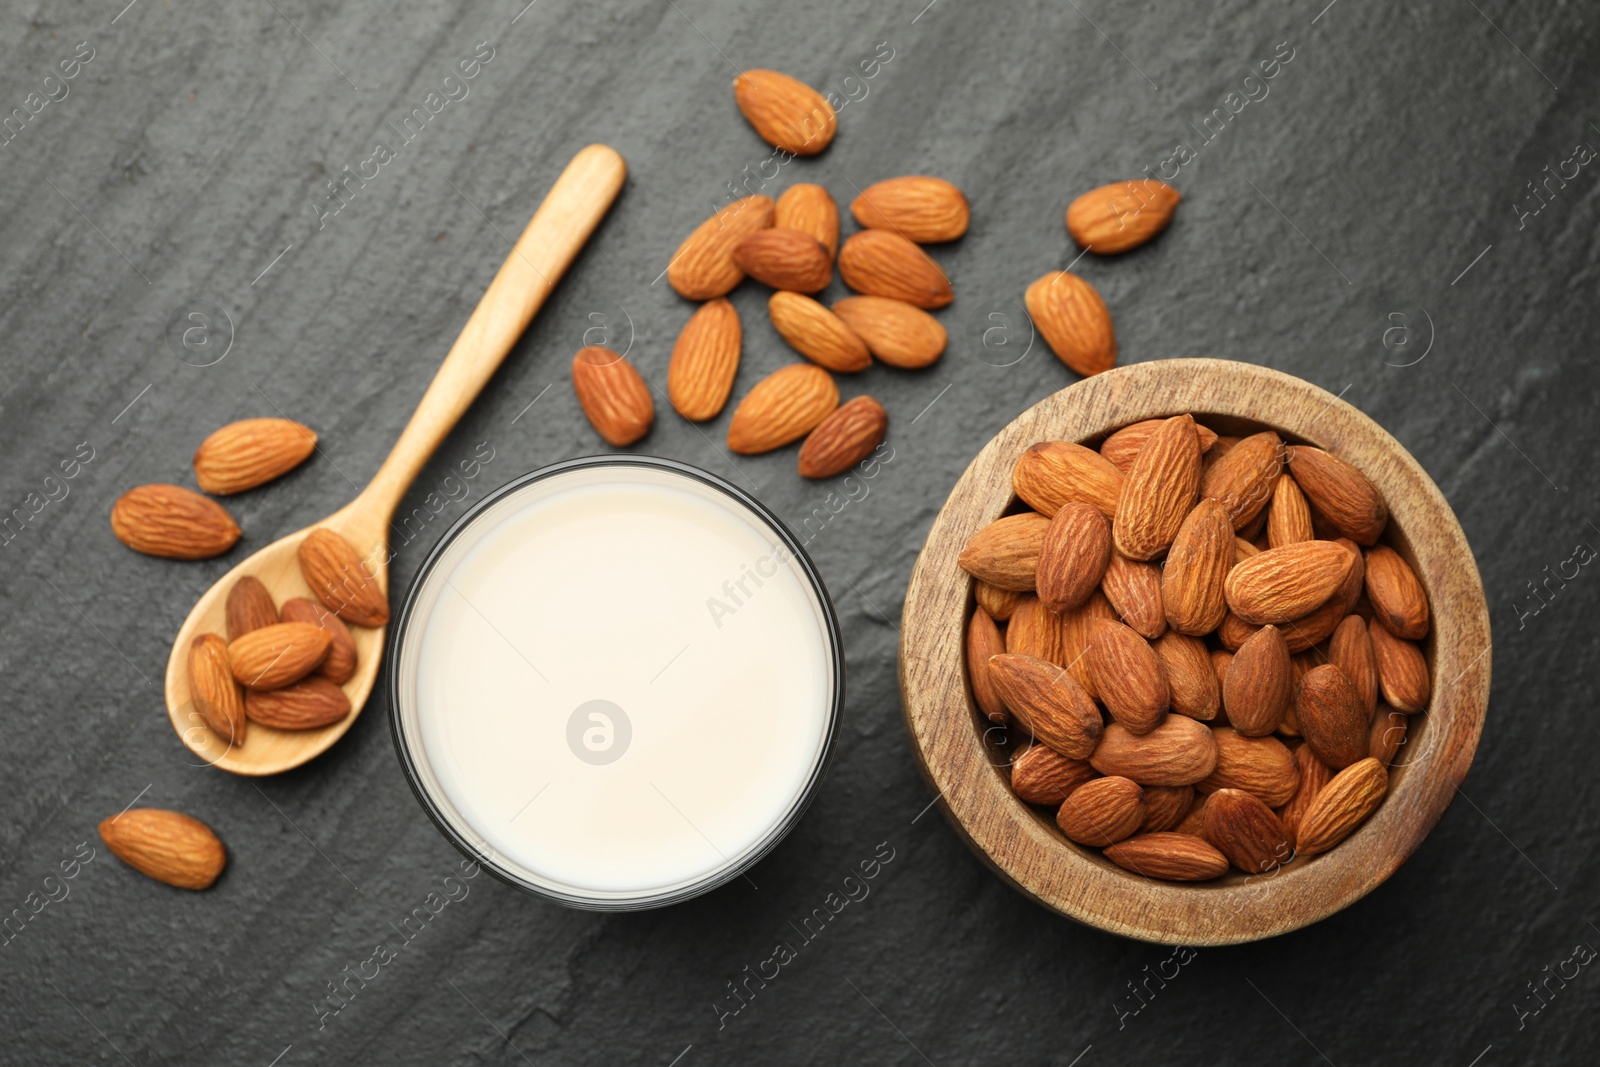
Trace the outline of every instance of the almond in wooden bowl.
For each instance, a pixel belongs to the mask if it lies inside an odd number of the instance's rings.
[[[1488,612],[1472,552],[1449,505],[1415,459],[1374,421],[1316,386],[1270,369],[1223,360],[1187,359],[1128,365],[1082,381],[1024,412],[985,447],[962,475],[933,525],[907,589],[899,666],[905,717],[920,764],[961,836],[1022,892],[1060,913],[1117,934],[1165,944],[1213,945],[1253,941],[1303,927],[1338,911],[1377,887],[1414,851],[1440,818],[1472,761],[1487,709],[1490,669]],[[973,536],[997,520],[1072,499],[1100,501],[1107,486],[1056,484],[1102,468],[1086,461],[1040,466],[1041,445],[1086,458],[1116,431],[1152,420],[1172,421],[1183,469],[1124,456],[1116,498],[1101,503],[1114,528],[1125,507],[1144,508],[1146,495],[1177,493],[1220,502],[1236,535],[1225,571],[1274,552],[1300,561],[1313,590],[1277,588],[1269,566],[1256,561],[1224,599],[1229,609],[1214,631],[1192,635],[1215,617],[1216,550],[1196,553],[1222,536],[1182,538],[1166,510],[1150,509],[1149,529],[1124,526],[1120,540],[1150,561],[1127,561],[1115,550],[1103,583],[1140,566],[1161,568],[1175,538],[1188,563],[1165,581],[1116,585],[1117,597],[1097,594],[1045,621],[1061,639],[1029,646],[1059,652],[1064,677],[1098,632],[1156,642],[1172,636],[1204,645],[1158,658],[1161,672],[1183,672],[1125,723],[1113,716],[1087,760],[1094,775],[1127,777],[1162,801],[1192,797],[1188,813],[1169,812],[1106,848],[1074,842],[1058,825],[1056,795],[1014,791],[1009,763],[1029,742],[1026,711],[1002,729],[978,706],[968,685],[967,638],[979,583],[959,561]],[[1245,655],[1237,685],[1224,684],[1250,638],[1286,614],[1275,656]],[[1204,652],[1221,665],[1221,707],[1207,720],[1196,668]],[[1225,455],[1202,455],[1197,486],[1191,464],[1204,448],[1200,426],[1229,444]],[[1400,730],[1368,725],[1368,748],[1360,749],[1355,715],[1402,721]],[[1016,567],[1004,585],[1029,605],[1040,599]],[[1135,621],[1174,620],[1180,630],[1142,632]],[[1229,699],[1251,701],[1250,714],[1230,724]],[[1105,701],[1090,671],[1084,698]],[[1276,500],[1294,522],[1269,523]],[[1279,492],[1285,469],[1300,493]],[[1016,614],[998,630],[1007,649]],[[1300,549],[1307,533],[1327,548]]]

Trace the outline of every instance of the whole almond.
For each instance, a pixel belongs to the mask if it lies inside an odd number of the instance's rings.
[[[313,623],[285,622],[252,631],[229,643],[228,656],[233,674],[240,684],[250,689],[273,689],[291,684],[317,668],[331,648],[331,636]]]
[[[1129,836],[1138,830],[1145,817],[1144,790],[1140,785],[1126,778],[1113,776],[1094,779],[1074,790],[1061,805],[1056,817],[1057,825],[1071,841],[1096,847],[1106,847]]]
[[[1067,441],[1047,441],[1033,444],[1019,457],[1013,469],[1013,489],[1022,500],[1041,514],[1050,517],[1067,502],[1080,501],[1092,504],[1109,518],[1115,517],[1125,477],[1114,465],[1093,450]]]
[[[1035,588],[1037,562],[1049,521],[1042,515],[1030,511],[1000,518],[981,529],[969,539],[958,557],[958,565],[974,577],[1004,589],[1027,592]]]
[[[1058,613],[1081,606],[1100,585],[1111,554],[1111,532],[1109,522],[1099,510],[1086,503],[1076,502],[1064,505],[1049,522],[1038,558],[1036,584],[1037,593],[1047,608]]]
[[[967,231],[970,215],[967,199],[959,188],[945,180],[924,176],[907,176],[877,182],[865,188],[851,204],[852,213],[860,225],[866,228],[890,230],[916,243],[940,243],[958,239]]]
[[[1366,621],[1359,616],[1349,615],[1339,624],[1331,637],[1327,654],[1328,661],[1339,668],[1354,688],[1370,719],[1376,708],[1379,687],[1376,659]]]
[[[1233,533],[1226,509],[1215,500],[1203,499],[1185,517],[1169,550],[1162,572],[1162,600],[1168,625],[1179,633],[1198,637],[1213,632],[1228,611],[1224,593],[1225,578],[1233,565],[1236,552]]]
[[[279,619],[279,612],[268,590],[257,578],[247,575],[237,580],[230,589],[225,604],[225,628],[227,639],[232,640],[252,630],[277,623]]]
[[[245,695],[245,712],[252,721],[271,728],[287,730],[317,729],[338,721],[350,713],[351,703],[341,688],[325,677],[311,676],[289,686],[268,691],[250,690]]]
[[[1023,735],[1045,744],[1065,756],[1076,759],[1086,758],[1095,750],[1103,729],[1099,711],[1092,700],[1062,667],[1031,656],[1007,653],[990,659],[990,677],[1001,699],[1017,721]]]
[[[1298,828],[1312,802],[1332,778],[1333,772],[1315,754],[1309,745],[1302,744],[1295,749],[1293,755],[1297,766],[1298,784],[1293,796],[1280,812],[1280,819],[1291,842],[1298,843]]]
[[[1221,727],[1212,730],[1218,759],[1211,774],[1195,786],[1198,792],[1208,794],[1224,789],[1241,790],[1257,797],[1270,808],[1281,807],[1291,799],[1299,785],[1299,773],[1294,756],[1282,742],[1272,737],[1248,737],[1231,728]]]
[[[861,336],[840,317],[815,300],[799,293],[779,290],[771,295],[768,307],[772,325],[786,341],[802,355],[821,366],[838,373],[854,373],[865,369],[872,363],[869,348]]]
[[[1221,687],[1204,642],[1199,638],[1170,631],[1155,640],[1154,646],[1168,681],[1172,711],[1202,721],[1215,719],[1221,703]]]
[[[198,484],[209,493],[227,495],[251,489],[283,475],[307,459],[316,448],[316,433],[300,423],[281,418],[253,418],[232,423],[214,432],[204,440],[194,455],[193,462]]]
[[[1301,681],[1295,700],[1296,723],[1303,737],[1321,760],[1337,771],[1367,757],[1369,744],[1369,718],[1358,694],[1339,668],[1329,663],[1310,670]]]
[[[1300,618],[1321,606],[1343,585],[1355,563],[1352,553],[1334,541],[1312,540],[1270,549],[1239,563],[1229,572],[1225,584],[1225,596],[1229,609],[1243,621],[1254,625],[1279,624]]]
[[[805,293],[814,293],[826,287],[832,276],[832,259],[826,247],[813,236],[800,230],[771,227],[744,236],[733,250],[734,261],[748,276],[775,289]]]
[[[1057,806],[1071,795],[1074,790],[1098,776],[1086,760],[1066,758],[1045,744],[1032,745],[1013,762],[1011,769],[1011,782],[1014,793],[1026,803]]]
[[[1170,689],[1159,657],[1146,639],[1121,622],[1099,620],[1091,628],[1086,660],[1097,696],[1115,720],[1135,734],[1147,734],[1160,723],[1170,703]]]
[[[762,139],[774,147],[797,156],[812,156],[824,150],[835,136],[838,116],[821,93],[791,76],[767,69],[752,69],[741,72],[734,82],[734,93],[740,111]]]
[[[994,621],[979,608],[972,613],[967,630],[965,651],[968,677],[975,702],[987,719],[999,725],[1009,721],[1005,707],[993,685],[989,672],[989,659],[1006,651],[1004,641]]]
[[[799,453],[798,470],[801,476],[813,479],[825,479],[847,471],[870,455],[885,438],[887,426],[887,413],[879,402],[870,396],[858,396],[838,408],[821,422],[808,436]]]
[[[760,454],[783,446],[808,434],[839,406],[838,388],[829,372],[811,363],[795,363],[778,369],[756,384],[736,408],[729,425],[727,442],[730,449],[741,454]]]
[[[618,353],[604,346],[584,346],[574,357],[571,369],[573,388],[586,417],[605,440],[614,447],[625,447],[644,437],[653,423],[654,405],[649,387],[634,366]]]
[[[1060,660],[1090,696],[1099,699],[1088,665],[1086,654],[1091,642],[1091,635],[1096,623],[1101,620],[1115,621],[1117,617],[1115,610],[1102,592],[1096,592],[1083,605],[1059,616],[1061,623],[1061,646]]]
[[[1112,462],[1117,468],[1125,473],[1130,469],[1137,454],[1152,433],[1162,425],[1165,419],[1155,418],[1133,423],[1111,434],[1100,446],[1099,453]],[[1218,439],[1218,435],[1206,426],[1197,423],[1196,428],[1202,454],[1207,454]]]
[[[757,195],[740,199],[726,205],[701,224],[680,244],[667,268],[667,279],[674,290],[689,300],[706,300],[724,296],[744,279],[744,272],[733,259],[733,249],[746,235],[773,225],[774,203],[769,197]]]
[[[1104,185],[1081,195],[1070,204],[1066,213],[1066,226],[1071,236],[1079,245],[1100,255],[1118,254],[1143,245],[1164,230],[1170,222],[1181,198],[1178,190],[1156,179],[1147,177]]]
[[[1086,377],[1111,369],[1116,363],[1117,348],[1112,319],[1104,301],[1093,285],[1068,271],[1052,271],[1033,282],[1025,291],[1024,303],[1033,324],[1059,359],[1072,370]]]
[[[1431,694],[1431,680],[1429,668],[1420,648],[1415,644],[1395,636],[1376,618],[1368,627],[1375,658],[1380,688],[1385,700],[1397,710],[1409,714],[1419,713],[1426,708]]]
[[[1162,569],[1155,564],[1130,560],[1113,549],[1103,581],[1103,591],[1122,620],[1142,636],[1153,641],[1167,631],[1167,618],[1162,596]]]
[[[1259,515],[1271,500],[1283,467],[1284,445],[1276,433],[1265,431],[1242,439],[1221,458],[1207,468],[1200,489],[1202,498],[1219,501],[1227,511],[1234,530],[1242,530]]]
[[[1288,447],[1286,459],[1289,471],[1315,511],[1341,534],[1364,546],[1374,545],[1388,520],[1388,510],[1381,494],[1368,478],[1345,460],[1312,446],[1298,445]]]
[[[836,256],[839,244],[839,214],[836,202],[823,186],[812,183],[797,183],[784,191],[776,201],[773,226],[799,230],[811,235],[827,249],[831,261]]]
[[[1145,817],[1139,828],[1142,833],[1168,832],[1180,825],[1193,805],[1196,794],[1193,786],[1151,786],[1144,789]]]
[[[1062,617],[1048,610],[1036,596],[1026,595],[1016,609],[1004,635],[1005,647],[1003,651],[1028,655],[1060,665],[1070,662],[1065,651],[1065,625]]]
[[[1205,838],[1219,850],[1236,869],[1252,874],[1269,871],[1287,862],[1294,851],[1276,814],[1261,800],[1252,794],[1236,789],[1221,789],[1211,794],[1205,808],[1204,823]]]
[[[1337,773],[1318,794],[1302,818],[1297,833],[1297,848],[1300,854],[1309,856],[1326,851],[1344,840],[1381,804],[1387,792],[1388,778],[1386,770],[1376,759],[1366,758]]]
[[[928,366],[939,359],[946,348],[948,339],[946,329],[933,316],[905,301],[879,296],[857,296],[840,299],[833,306],[833,311],[865,344],[872,354],[884,363],[904,369],[917,369]]]
[[[1184,520],[1196,502],[1199,489],[1200,458],[1198,437],[1192,417],[1186,414],[1170,418],[1150,436],[1125,478],[1113,525],[1114,540],[1119,551],[1133,560],[1151,560],[1168,550]]]
[[[1105,850],[1105,856],[1120,867],[1147,877],[1175,881],[1205,881],[1219,877],[1228,871],[1228,860],[1215,848],[1200,837],[1178,832],[1140,834],[1112,845]]]
[[[189,560],[210,558],[228,551],[239,540],[240,528],[227,511],[214,501],[182,487],[168,484],[148,484],[126,491],[113,505],[111,523],[114,534],[127,547],[148,555]]]
[[[1270,547],[1276,548],[1288,544],[1311,540],[1314,536],[1313,527],[1309,506],[1301,490],[1289,474],[1280,474],[1275,484],[1267,516],[1267,536]]]
[[[389,617],[386,593],[351,545],[335,532],[326,528],[317,528],[300,543],[297,554],[303,576],[317,598],[346,622],[363,627],[377,627],[385,624]]]
[[[207,633],[196,636],[191,646],[187,662],[192,700],[196,711],[210,730],[231,744],[243,744],[246,733],[244,694],[231,670],[227,644],[219,635]]]
[[[1138,736],[1116,721],[1105,725],[1100,741],[1089,757],[1091,765],[1102,774],[1127,777],[1143,785],[1192,785],[1205,779],[1215,768],[1217,752],[1212,729],[1188,717],[1168,715],[1149,733]]]
[[[941,267],[918,246],[900,235],[886,230],[870,229],[857,232],[845,240],[839,251],[838,266],[841,278],[849,287],[859,293],[901,300],[923,309],[933,309],[946,306],[953,301],[953,291]]]
[[[670,403],[683,418],[698,422],[713,418],[721,412],[731,392],[740,361],[742,348],[742,326],[736,309],[726,298],[716,298],[705,303],[687,320],[674,345],[667,373],[667,392]],[[792,296],[780,293],[773,296]]]
[[[1294,696],[1295,682],[1287,646],[1279,630],[1271,625],[1261,628],[1242,643],[1230,662],[1222,689],[1223,702],[1230,723],[1243,735],[1255,737],[1271,734],[1280,724]]]
[[[1368,755],[1386,767],[1391,764],[1398,751],[1406,742],[1410,717],[1403,713],[1382,704],[1377,710],[1369,730],[1369,744]]]
[[[281,610],[282,621],[311,623],[327,631],[331,642],[328,654],[319,666],[316,673],[337,684],[343,684],[353,676],[357,663],[357,653],[352,636],[343,621],[325,607],[305,598],[295,598],[285,602]]]
[[[113,854],[140,873],[174,887],[196,891],[206,889],[214,883],[226,864],[226,851],[215,833],[204,824],[182,813],[152,808],[139,808],[125,811],[99,823],[98,834]]]
[[[1009,620],[1026,593],[1004,589],[983,581],[976,581],[974,585],[974,596],[978,604],[990,617],[998,622]]]
[[[1427,598],[1413,570],[1395,550],[1382,544],[1365,550],[1365,589],[1376,616],[1391,633],[1398,637],[1410,640],[1420,640],[1427,635],[1429,627],[1429,610]]]

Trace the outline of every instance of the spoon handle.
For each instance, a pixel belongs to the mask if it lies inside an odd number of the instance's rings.
[[[389,456],[355,504],[381,531],[418,472],[497,369],[608,210],[624,183],[627,165],[617,151],[599,143],[580,150],[557,179],[468,320]]]

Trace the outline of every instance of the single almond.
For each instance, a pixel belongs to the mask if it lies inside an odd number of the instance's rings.
[[[1357,615],[1349,615],[1339,624],[1331,637],[1327,653],[1328,661],[1339,668],[1354,688],[1367,715],[1371,717],[1376,709],[1379,687],[1376,659],[1366,621]]]
[[[1328,452],[1311,446],[1299,445],[1288,447],[1286,459],[1289,471],[1307,498],[1314,511],[1341,534],[1364,546],[1374,545],[1388,520],[1387,506],[1375,485],[1353,465]]]
[[[1093,701],[1062,667],[1031,656],[1008,653],[990,658],[990,675],[998,695],[1016,720],[1024,736],[1040,742],[1069,758],[1083,759],[1095,751],[1103,729],[1100,713]]]
[[[744,272],[733,259],[733,250],[746,235],[773,225],[774,203],[769,197],[757,195],[740,199],[727,204],[698,226],[678,247],[667,267],[667,280],[679,295],[691,300],[707,300],[726,295],[744,279]]]
[[[1045,744],[1029,746],[1011,765],[1011,782],[1013,790],[1022,801],[1032,804],[1058,806],[1082,785],[1099,777],[1086,760],[1066,758]]]
[[[1225,508],[1215,500],[1203,499],[1186,516],[1169,549],[1162,573],[1162,601],[1169,626],[1179,633],[1198,637],[1214,631],[1228,611],[1223,586],[1236,556],[1233,531]]]
[[[798,230],[810,234],[828,250],[830,262],[837,253],[839,244],[839,212],[836,202],[822,185],[811,183],[797,183],[784,191],[776,201],[773,226]]]
[[[831,374],[812,363],[795,363],[778,369],[756,384],[736,408],[729,425],[727,440],[729,448],[740,454],[760,454],[784,446],[809,433],[840,405],[838,390]]]
[[[1114,719],[1134,734],[1147,734],[1161,722],[1170,703],[1170,689],[1160,659],[1148,641],[1123,623],[1101,619],[1092,626],[1086,660],[1098,697]]]
[[[1312,540],[1270,549],[1233,566],[1225,581],[1225,595],[1229,610],[1245,622],[1256,625],[1281,624],[1300,618],[1327,602],[1348,578],[1355,563],[1352,553],[1334,541]]]
[[[341,688],[325,677],[312,676],[288,686],[268,691],[250,690],[245,695],[245,712],[252,721],[271,728],[287,730],[300,730],[321,728],[343,719],[351,710],[350,701]]]
[[[1221,789],[1211,794],[1205,808],[1204,823],[1205,838],[1227,857],[1233,866],[1248,874],[1263,873],[1287,863],[1294,851],[1277,815],[1258,797],[1238,789]]]
[[[261,485],[285,474],[307,459],[316,448],[316,433],[300,423],[285,418],[253,418],[232,423],[214,432],[204,440],[194,455],[193,462],[198,484],[207,492],[219,495],[238,493]]]
[[[755,280],[779,290],[813,293],[826,287],[832,276],[832,259],[826,247],[813,236],[801,230],[773,227],[747,234],[733,249],[734,262]]]
[[[1429,627],[1429,608],[1427,598],[1412,568],[1395,550],[1384,545],[1378,545],[1367,549],[1364,555],[1365,575],[1365,589],[1376,616],[1391,633],[1398,637],[1410,640],[1420,640],[1427,635]]]
[[[1065,624],[1063,618],[1045,608],[1037,596],[1029,594],[1019,603],[1004,634],[1005,652],[1028,655],[1060,665],[1070,662],[1065,651]]]
[[[331,648],[331,636],[319,627],[309,623],[287,622],[254,630],[229,643],[228,654],[233,675],[247,689],[273,689],[291,684],[317,668]]]
[[[1208,794],[1224,789],[1242,790],[1256,796],[1271,808],[1281,807],[1291,799],[1298,787],[1299,773],[1294,756],[1282,742],[1273,737],[1248,737],[1229,727],[1219,727],[1212,730],[1218,759],[1211,774],[1195,786],[1198,792]]]
[[[698,422],[714,418],[725,406],[736,376],[742,353],[742,326],[736,309],[726,298],[716,298],[701,305],[683,326],[673,347],[667,374],[667,394],[672,407],[684,418]]]
[[[1145,638],[1154,640],[1167,631],[1167,618],[1162,596],[1162,570],[1156,564],[1130,560],[1114,549],[1101,585],[1108,599],[1124,622]]]
[[[300,567],[305,580],[319,600],[348,623],[365,627],[380,627],[388,621],[389,610],[385,591],[351,545],[335,532],[326,528],[314,529],[301,543],[297,553]]]
[[[966,198],[959,188],[945,180],[926,176],[906,176],[877,182],[863,189],[851,205],[851,210],[858,223],[865,228],[890,230],[916,243],[940,243],[958,239],[968,230],[970,209]]]
[[[1009,719],[1004,705],[992,683],[989,672],[989,659],[1006,651],[1004,640],[994,621],[980,608],[972,613],[968,626],[965,645],[967,673],[975,703],[988,720],[997,724],[1005,724]]]
[[[1369,742],[1368,755],[1386,767],[1390,765],[1398,751],[1406,742],[1409,723],[1409,716],[1384,705],[1380,705],[1373,718],[1369,731]]]
[[[1222,853],[1200,837],[1180,832],[1140,833],[1105,849],[1105,856],[1120,867],[1143,876],[1172,881],[1207,881],[1221,876],[1228,871],[1228,860]]]
[[[1366,757],[1369,744],[1369,717],[1356,691],[1339,668],[1330,663],[1312,668],[1302,679],[1295,700],[1295,714],[1298,730],[1320,759],[1336,770],[1346,767]]]
[[[1229,664],[1222,688],[1222,695],[1229,722],[1243,735],[1257,737],[1272,734],[1280,724],[1294,696],[1295,683],[1288,648],[1277,627],[1268,625],[1257,631],[1241,644]]]
[[[1071,442],[1061,441],[1044,441],[1030,446],[1016,461],[1012,477],[1014,491],[1025,503],[1044,516],[1049,517],[1070,501],[1082,501],[1093,505],[1109,518],[1115,517],[1125,477],[1122,472],[1095,451]]]
[[[1125,473],[1130,469],[1137,454],[1147,440],[1163,423],[1165,419],[1155,418],[1133,423],[1111,434],[1099,447],[1100,454],[1112,462],[1117,468]],[[1208,453],[1218,439],[1218,435],[1206,426],[1196,423],[1196,429],[1202,454]]]
[[[277,623],[279,619],[279,612],[270,593],[255,576],[246,575],[237,580],[230,589],[225,604],[225,628],[227,639],[231,641],[252,630]]]
[[[1308,856],[1327,851],[1348,837],[1382,802],[1387,792],[1388,776],[1384,767],[1375,759],[1369,757],[1353,764],[1336,774],[1318,794],[1304,814],[1297,831],[1297,848],[1300,854]]]
[[[1148,439],[1125,478],[1112,530],[1118,550],[1133,560],[1150,560],[1167,551],[1196,501],[1199,489],[1200,459],[1198,437],[1192,417],[1186,414],[1167,419]]]
[[[958,565],[974,577],[1002,588],[1022,592],[1030,592],[1035,588],[1037,564],[1049,520],[1037,513],[1024,512],[1000,518],[981,529],[969,539],[958,557]]]
[[[1103,848],[1129,836],[1138,830],[1146,815],[1143,787],[1127,778],[1113,776],[1094,779],[1074,790],[1061,805],[1056,817],[1057,825],[1069,839],[1080,844]]]
[[[1309,745],[1302,744],[1294,750],[1293,756],[1296,763],[1298,782],[1294,795],[1278,814],[1291,843],[1297,843],[1299,826],[1312,802],[1331,779],[1333,772],[1315,754]]]
[[[1374,619],[1368,629],[1374,653],[1379,683],[1383,698],[1397,710],[1409,714],[1419,713],[1427,707],[1431,693],[1431,679],[1428,664],[1419,646],[1395,636],[1378,620]]]
[[[145,554],[167,558],[191,560],[210,558],[228,551],[240,537],[240,528],[227,511],[214,501],[182,487],[168,484],[148,484],[129,490],[120,496],[111,509],[111,525],[115,536],[129,548]]]
[[[1088,665],[1086,653],[1091,642],[1091,634],[1096,623],[1101,620],[1115,621],[1117,617],[1115,610],[1102,592],[1093,593],[1083,605],[1060,615],[1061,652],[1059,660],[1091,697],[1099,699]]]
[[[853,373],[866,369],[872,362],[868,346],[861,336],[838,315],[812,298],[799,293],[779,290],[771,295],[768,306],[771,323],[785,340],[803,356],[821,366],[838,373]]]
[[[837,117],[833,108],[820,92],[790,76],[767,68],[742,71],[733,84],[736,101],[740,111],[762,139],[774,147],[797,156],[813,156],[825,150],[837,131]]]
[[[885,438],[887,427],[887,412],[875,398],[863,395],[854,398],[831,412],[807,437],[798,455],[798,470],[801,476],[813,479],[826,479],[847,471],[870,455]]]
[[[246,733],[244,694],[231,670],[227,643],[215,633],[198,634],[191,645],[187,662],[192,700],[196,711],[209,729],[230,744],[243,744]]]
[[[1049,522],[1041,547],[1037,565],[1036,588],[1039,596],[1047,608],[1058,613],[1081,606],[1101,584],[1111,555],[1111,530],[1109,522],[1097,508],[1083,502],[1073,502],[1063,506]]]
[[[1138,735],[1116,721],[1105,725],[1100,741],[1089,757],[1091,765],[1102,774],[1128,777],[1142,785],[1192,785],[1205,779],[1215,768],[1217,752],[1212,729],[1188,717],[1168,715],[1149,733]]]
[[[1177,189],[1154,178],[1145,177],[1101,186],[1077,197],[1069,206],[1066,213],[1066,226],[1073,239],[1081,246],[1100,255],[1118,254],[1141,246],[1163,231],[1171,221],[1182,195]]]
[[[1033,282],[1025,291],[1024,304],[1035,327],[1059,359],[1074,372],[1087,377],[1112,369],[1116,362],[1117,346],[1111,315],[1099,293],[1090,283],[1067,271],[1052,271]]]
[[[129,809],[101,822],[98,827],[99,835],[111,852],[129,866],[149,877],[174,887],[196,891],[208,888],[216,881],[226,863],[226,851],[218,837],[208,826],[185,814],[154,808]]]
[[[976,581],[974,585],[974,596],[978,605],[997,622],[1004,622],[1011,618],[1018,605],[1027,594],[1017,591],[1004,589],[983,581]]]
[[[1227,510],[1233,529],[1242,530],[1258,517],[1271,500],[1283,467],[1284,445],[1276,433],[1265,431],[1242,439],[1221,458],[1207,468],[1199,490],[1202,498],[1216,500]]]
[[[281,610],[282,621],[311,623],[328,632],[331,644],[328,654],[315,672],[336,684],[343,684],[353,676],[358,660],[353,638],[343,621],[325,607],[305,598],[294,598],[285,602]]]
[[[845,240],[838,254],[839,273],[845,284],[858,293],[900,300],[924,309],[940,308],[952,303],[953,293],[949,281],[941,267],[920,247],[898,234],[887,230],[869,229],[855,233]]]
[[[948,337],[944,326],[924,310],[904,301],[881,296],[855,296],[841,299],[833,305],[833,313],[864,342],[871,354],[886,364],[904,369],[920,369],[937,361],[946,349]]]
[[[654,405],[650,390],[637,369],[621,355],[604,346],[584,346],[574,357],[571,369],[573,388],[586,417],[605,440],[614,447],[625,447],[639,440],[649,431],[654,418]]]
[[[1172,711],[1202,721],[1210,721],[1216,717],[1221,703],[1221,687],[1204,642],[1199,638],[1169,631],[1154,641],[1154,648],[1160,660],[1169,685]]]
[[[1140,833],[1154,833],[1171,831],[1182,822],[1193,805],[1196,794],[1193,786],[1150,786],[1144,788],[1145,816],[1139,828]]]
[[[1312,540],[1314,536],[1313,526],[1309,506],[1302,492],[1292,477],[1286,473],[1279,475],[1275,483],[1272,497],[1267,514],[1267,534],[1269,546],[1274,548],[1293,543]]]

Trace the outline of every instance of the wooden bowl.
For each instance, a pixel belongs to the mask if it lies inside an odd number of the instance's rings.
[[[914,569],[904,605],[900,662],[904,715],[918,760],[947,815],[971,847],[1021,892],[1067,916],[1120,935],[1166,944],[1217,945],[1251,941],[1298,929],[1344,908],[1378,886],[1416,849],[1441,816],[1469,768],[1481,731],[1490,690],[1490,631],[1486,603],[1473,555],[1453,512],[1431,479],[1398,442],[1361,412],[1314,385],[1268,368],[1218,359],[1179,359],[1120,367],[1063,389],[1023,413],[984,447],[957,483],[934,523]],[[1062,836],[1047,810],[1026,805],[1011,792],[1006,756],[970,695],[964,661],[965,622],[973,601],[972,580],[956,563],[967,538],[1015,505],[1010,473],[1019,455],[1037,441],[1057,439],[1093,445],[1128,423],[1186,412],[1227,434],[1273,428],[1290,443],[1308,443],[1330,450],[1361,469],[1383,493],[1392,514],[1385,538],[1412,565],[1430,600],[1433,627],[1423,647],[1432,673],[1432,699],[1424,715],[1411,717],[1406,744],[1391,770],[1389,796],[1372,817],[1343,843],[1324,854],[1250,877],[1235,872],[1209,883],[1170,883],[1130,873]]]

